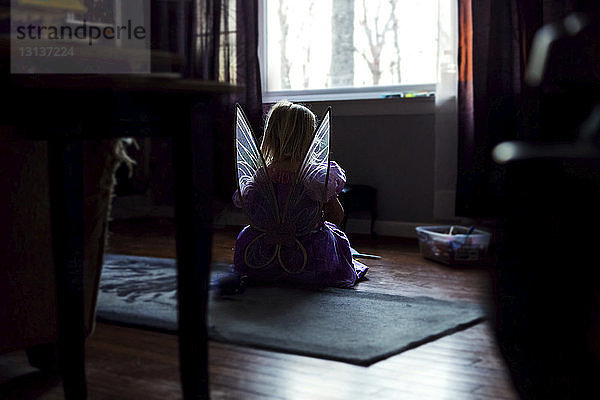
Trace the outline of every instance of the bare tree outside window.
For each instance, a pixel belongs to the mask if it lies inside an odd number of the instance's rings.
[[[391,14],[393,18],[392,29],[394,33],[394,46],[395,50],[396,58],[395,62],[390,63],[390,65],[392,76],[395,72],[396,76],[395,80],[399,83],[402,82],[401,65],[401,50],[399,42],[399,26],[398,17],[396,13],[397,0],[389,0],[390,5],[392,10]]]
[[[284,90],[291,88],[290,81],[290,70],[291,68],[290,61],[287,56],[287,47],[289,27],[288,19],[288,11],[287,2],[280,0],[278,11],[281,34],[280,44],[281,70],[280,74],[281,84],[281,88]]]
[[[306,43],[303,48],[304,58],[304,63],[302,64],[303,86],[304,90],[309,88],[310,81],[311,47],[310,43]],[[314,15],[314,9],[315,1],[311,0],[308,4],[308,18],[303,21],[303,30],[307,30],[312,28],[312,24]]]
[[[393,27],[396,20],[395,11],[397,0],[389,0],[392,9],[390,13],[386,15],[381,12],[383,0],[379,0],[373,16],[369,15],[366,4],[366,0],[362,0],[362,16],[360,24],[368,41],[368,49],[356,49],[368,65],[370,71],[372,75],[372,82],[374,86],[378,85],[382,74],[381,65],[381,55],[389,33],[393,33]],[[373,5],[372,0],[368,4]],[[380,20],[384,17],[384,23]]]
[[[331,72],[331,87],[350,87],[354,86],[354,14],[355,0],[333,0],[332,5],[332,20],[331,18],[332,33]]]
[[[267,91],[293,91],[404,85],[430,85],[437,81],[438,2],[452,0],[302,0],[264,0],[266,5],[266,33],[265,38]]]

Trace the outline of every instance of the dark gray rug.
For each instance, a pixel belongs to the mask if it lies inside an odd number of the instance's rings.
[[[344,289],[307,290],[287,287],[249,287],[242,294],[220,295],[214,289],[219,281],[231,274],[230,265],[214,264],[211,271],[211,286],[209,308],[209,335],[212,340],[347,362],[360,365],[367,365],[481,322],[484,316],[483,310],[474,304],[443,301],[425,297],[414,298]],[[173,259],[128,256],[106,254],[101,278],[98,305],[98,317],[104,320],[171,331],[177,330],[175,265]]]

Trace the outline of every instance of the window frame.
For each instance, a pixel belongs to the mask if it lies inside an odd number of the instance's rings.
[[[423,92],[432,93],[431,97],[435,97],[435,93],[437,84],[435,82],[420,84],[395,85],[383,86],[357,87],[346,87],[322,89],[296,90],[272,91],[267,91],[267,59],[268,59],[266,42],[267,38],[267,12],[265,2],[268,0],[258,0],[258,56],[259,62],[263,103],[270,103],[285,99],[292,101],[318,101],[341,100],[381,99],[385,100],[402,98],[404,92]]]

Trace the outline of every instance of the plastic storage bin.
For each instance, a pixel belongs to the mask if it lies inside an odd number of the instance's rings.
[[[419,243],[420,251],[423,257],[449,265],[478,264],[487,252],[491,237],[490,233],[477,229],[473,229],[469,234],[469,228],[457,225],[446,225],[442,226],[426,226],[416,227]]]

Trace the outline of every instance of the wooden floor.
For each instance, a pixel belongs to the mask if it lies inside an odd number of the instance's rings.
[[[210,363],[211,397],[215,399],[513,399],[517,397],[511,385],[488,324],[485,322],[366,367],[319,359],[210,342]],[[87,343],[87,376],[91,399],[156,400],[181,399],[177,362],[177,338],[172,335],[99,323]],[[392,238],[351,237],[353,246],[362,252],[382,255],[382,260],[364,260],[370,267],[369,280],[358,285],[355,290],[402,294],[409,296],[423,295],[441,299],[452,299],[487,304],[487,274],[482,269],[454,269],[423,260],[414,241]],[[139,220],[133,222],[112,222],[108,252],[166,257],[174,257],[175,252],[172,223],[167,220]],[[24,399],[29,398],[62,399],[60,381],[56,378],[43,376],[28,366],[23,351],[0,356],[0,398]],[[214,234],[213,259],[231,263],[237,229],[219,229]]]

